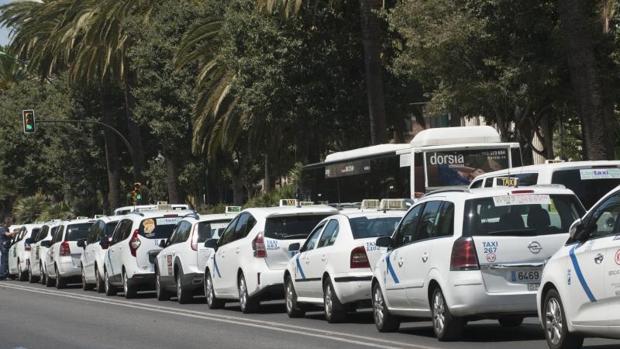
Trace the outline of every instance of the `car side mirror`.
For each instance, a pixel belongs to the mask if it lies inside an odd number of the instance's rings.
[[[209,248],[216,250],[217,250],[217,247],[218,239],[209,239],[205,241],[204,246],[204,247]]]
[[[377,238],[376,243],[375,243],[377,247],[386,247],[388,248],[392,246],[392,241],[391,237],[387,236],[385,236]]]
[[[159,247],[164,248],[165,248],[167,244],[167,240],[163,239],[164,240],[160,240],[159,245]]]
[[[570,242],[571,241],[583,241],[587,238],[588,232],[588,230],[582,219],[576,219],[571,225],[569,229]]]
[[[42,246],[48,248],[51,246],[51,241],[49,240],[45,240],[47,241],[43,241],[39,244]]]
[[[110,240],[109,242],[108,238],[105,237],[100,240],[99,244],[103,250],[108,249],[110,245]]]
[[[77,246],[83,248],[87,247],[86,246],[86,241],[83,239],[81,239],[77,241]]]
[[[290,252],[299,252],[299,251],[301,247],[300,243],[293,243],[289,245],[288,250]]]

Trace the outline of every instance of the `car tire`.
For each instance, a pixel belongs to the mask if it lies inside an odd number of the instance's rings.
[[[137,295],[137,288],[128,277],[125,271],[123,270],[122,274],[123,284],[123,291],[126,299],[131,299],[136,297]]]
[[[106,271],[108,270],[104,270],[104,280],[105,295],[108,296],[113,296],[117,294],[117,292],[114,286],[111,284],[108,272]]]
[[[462,335],[464,329],[465,323],[464,319],[452,315],[445,300],[445,298],[440,288],[438,286],[432,293],[430,304],[431,304],[431,309],[433,328],[436,336],[439,341],[453,341],[459,339]]]
[[[177,300],[179,304],[186,304],[192,301],[193,299],[193,294],[189,291],[188,290],[183,288],[183,282],[182,284],[183,276],[183,271],[179,270],[176,276],[176,292]]]
[[[98,271],[98,268],[95,264],[95,269],[94,274],[95,272],[95,279],[96,281],[95,286],[95,290],[99,293],[104,293],[105,291],[105,285],[104,281],[101,277]]]
[[[510,317],[503,317],[498,319],[499,324],[503,327],[511,328],[513,327],[517,327],[521,326],[525,318],[517,316],[512,316]]]
[[[40,264],[39,269],[40,277],[39,275],[39,280],[42,285],[47,285],[47,276],[43,271],[42,264]]]
[[[55,279],[52,279],[45,271],[45,286],[48,287],[53,287],[55,284]]]
[[[555,289],[551,289],[545,293],[543,304],[542,313],[543,321],[543,327],[545,335],[545,338],[550,349],[580,349],[583,345],[584,337],[569,332],[567,324],[566,317],[560,295]]]
[[[55,285],[57,289],[62,289],[66,288],[67,283],[65,278],[62,277],[59,273],[57,266],[55,266],[55,275],[56,273]]]
[[[38,278],[34,276],[33,275],[31,266],[29,261],[27,261],[28,269],[29,270],[28,277],[28,282],[31,283],[36,283],[38,280]]]
[[[297,297],[293,282],[291,278],[287,276],[285,284],[285,301],[287,314],[289,318],[300,318],[305,316],[305,311],[298,305],[297,301]]]
[[[93,289],[94,286],[91,284],[87,283],[84,266],[82,264],[81,269],[82,288],[85,292],[86,291]]]
[[[379,332],[394,332],[398,330],[400,326],[400,319],[396,317],[390,313],[384,298],[381,288],[378,283],[374,283],[372,289],[372,299],[373,316],[376,327]]]
[[[156,278],[155,283],[156,293],[156,297],[158,301],[168,301],[171,297],[170,293],[162,286],[160,274],[158,269],[156,269]]]
[[[24,271],[22,270],[20,260],[17,260],[18,272],[17,277],[19,281],[24,281],[28,280],[28,274]]]
[[[243,314],[245,314],[257,312],[259,307],[259,302],[253,297],[249,296],[247,288],[247,284],[243,274],[240,274],[238,281],[238,288],[240,308]]]
[[[205,271],[204,291],[207,304],[210,309],[220,309],[225,306],[225,302],[222,300],[217,298],[215,294],[214,289],[213,282],[210,274],[208,270]]]
[[[345,306],[342,304],[338,298],[332,283],[329,277],[324,283],[323,287],[324,311],[325,316],[326,320],[330,323],[336,323],[344,321],[347,315]]]

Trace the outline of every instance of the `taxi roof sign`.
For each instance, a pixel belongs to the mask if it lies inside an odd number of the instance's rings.
[[[365,199],[363,200],[362,200],[360,208],[363,210],[366,209],[379,209],[380,205],[380,200],[376,199]]]
[[[287,207],[298,206],[298,200],[296,199],[280,199],[279,204],[280,207]]]
[[[312,201],[300,201],[299,204],[301,206],[309,206],[314,205],[314,202]]]
[[[380,203],[379,209],[382,210],[406,210],[408,209],[407,200],[405,199],[382,199]]]
[[[497,177],[496,180],[496,185],[498,186],[517,187],[518,187],[518,182],[519,182],[517,177]]]
[[[241,212],[242,208],[241,206],[226,206],[225,208],[225,212],[226,214],[231,213],[237,213]]]

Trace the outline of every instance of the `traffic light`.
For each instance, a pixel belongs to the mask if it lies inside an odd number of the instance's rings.
[[[23,129],[25,134],[34,133],[35,131],[35,115],[34,110],[24,110],[22,111],[23,123]]]

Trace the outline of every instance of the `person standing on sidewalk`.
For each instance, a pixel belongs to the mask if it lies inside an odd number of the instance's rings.
[[[10,224],[10,217],[6,217],[3,223],[0,227],[0,281],[5,280],[8,276],[8,263],[9,251],[11,240],[16,234],[16,232],[9,232],[8,227]]]

